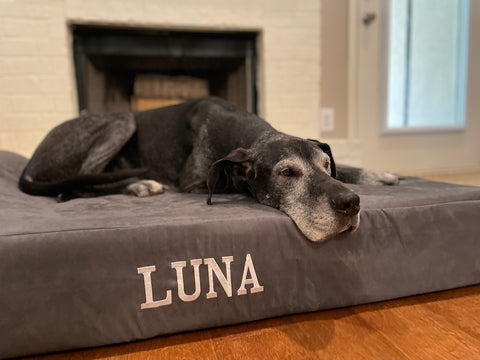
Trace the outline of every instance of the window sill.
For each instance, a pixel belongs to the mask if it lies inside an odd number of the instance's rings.
[[[384,128],[380,130],[380,135],[384,136],[408,134],[408,135],[417,134],[436,134],[455,133],[466,132],[466,126],[445,126],[443,127],[421,127],[399,128]]]

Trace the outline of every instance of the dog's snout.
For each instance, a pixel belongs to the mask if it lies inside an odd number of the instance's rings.
[[[343,191],[345,192],[340,192],[335,195],[331,200],[331,204],[333,208],[336,212],[342,213],[351,216],[353,216],[359,213],[360,209],[360,199],[358,195],[351,191]]]

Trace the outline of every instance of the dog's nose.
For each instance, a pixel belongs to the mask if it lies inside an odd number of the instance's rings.
[[[331,205],[334,210],[341,213],[351,216],[358,214],[360,207],[360,199],[358,195],[351,191],[344,191],[336,194],[331,200]]]

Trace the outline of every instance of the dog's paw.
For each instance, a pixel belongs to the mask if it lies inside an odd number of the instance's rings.
[[[126,190],[128,194],[132,194],[138,197],[144,197],[151,196],[163,193],[165,189],[164,185],[153,180],[141,180],[127,186]]]
[[[370,170],[363,170],[360,176],[360,183],[370,185],[398,185],[400,181],[400,177],[392,173]]]

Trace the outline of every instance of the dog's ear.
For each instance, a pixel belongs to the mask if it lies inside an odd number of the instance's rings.
[[[234,187],[239,189],[241,185],[240,184],[250,178],[254,177],[253,172],[253,166],[252,162],[253,160],[251,151],[243,148],[237,148],[221,159],[220,159],[213,163],[209,170],[207,178],[207,185],[209,196],[206,203],[211,206],[211,198],[216,186],[222,175],[226,176],[224,181],[228,184],[231,180]]]
[[[330,159],[331,177],[336,178],[336,167],[330,147],[328,144],[317,141],[319,140],[310,139],[306,139],[316,144],[322,151],[328,155]]]

